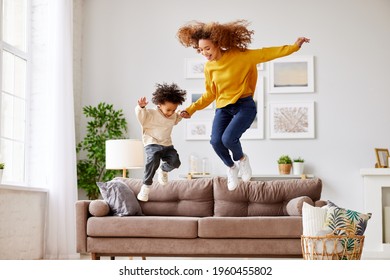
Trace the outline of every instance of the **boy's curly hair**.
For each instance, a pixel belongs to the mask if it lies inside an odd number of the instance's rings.
[[[187,47],[192,47],[196,49],[199,47],[198,43],[200,39],[210,39],[215,44],[221,48],[226,50],[228,49],[237,48],[243,51],[246,50],[251,42],[252,36],[255,32],[252,30],[248,30],[247,27],[250,24],[245,20],[237,20],[229,23],[221,24],[217,22],[205,23],[197,21],[192,21],[181,27],[178,31],[176,35],[181,44]]]
[[[163,104],[166,102],[170,102],[174,104],[180,104],[180,105],[185,101],[186,91],[179,88],[177,84],[173,83],[169,85],[167,83],[164,83],[160,84],[156,84],[156,89],[154,93],[153,92],[152,102],[156,105]]]

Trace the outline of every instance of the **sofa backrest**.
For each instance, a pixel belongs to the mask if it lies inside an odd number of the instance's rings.
[[[214,216],[234,216],[238,217],[245,216],[278,216],[287,215],[286,205],[291,199],[304,196],[310,197],[315,202],[321,198],[322,184],[321,180],[317,178],[313,179],[294,179],[284,180],[262,181],[251,181],[246,183],[240,182],[237,188],[233,191],[227,190],[227,179],[223,177],[214,177],[213,181],[214,195]]]
[[[213,216],[214,208],[213,185],[213,178],[201,178],[194,180],[173,180],[164,185],[154,182],[151,186],[148,202],[140,202],[143,214],[150,216],[187,216],[200,217]],[[122,180],[133,190],[135,194],[138,194],[142,185],[142,179],[122,178]]]

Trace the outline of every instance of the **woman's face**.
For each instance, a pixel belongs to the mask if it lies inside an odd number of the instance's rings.
[[[216,60],[220,59],[222,55],[221,50],[218,46],[213,43],[210,39],[200,39],[198,43],[198,50],[208,61]]]

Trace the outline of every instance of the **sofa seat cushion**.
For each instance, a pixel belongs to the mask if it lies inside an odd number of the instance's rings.
[[[172,238],[196,238],[198,235],[198,218],[194,217],[170,217],[148,216],[127,216],[125,217],[107,216],[105,217],[89,217],[87,224],[87,235],[95,237],[149,237]]]
[[[199,219],[199,237],[204,238],[299,238],[302,234],[302,218],[298,216],[282,216],[280,217],[207,217]]]
[[[215,201],[214,216],[226,217],[267,216],[279,216],[288,215],[286,207],[289,201],[298,197],[306,196],[314,202],[320,199],[322,187],[322,182],[319,178],[302,180],[300,179],[278,180],[270,181],[252,181],[245,183],[240,181],[237,188],[233,191],[229,191],[227,187],[227,179],[223,177],[214,177],[214,197]]]

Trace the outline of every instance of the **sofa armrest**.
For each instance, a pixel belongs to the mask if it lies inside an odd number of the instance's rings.
[[[89,205],[91,202],[91,200],[78,200],[80,201],[76,201],[75,208],[76,206],[76,236],[77,252],[80,253],[86,253],[87,251],[87,222],[89,215],[90,217],[89,210]]]

